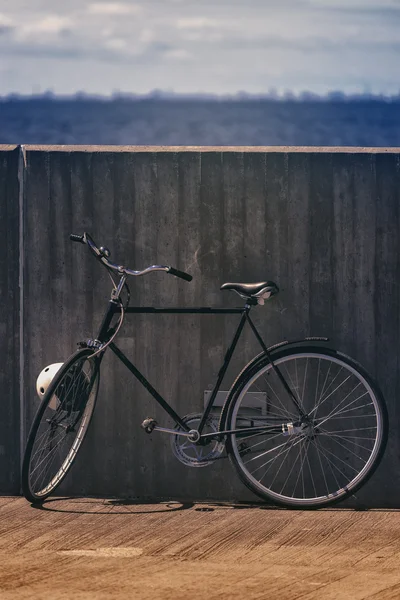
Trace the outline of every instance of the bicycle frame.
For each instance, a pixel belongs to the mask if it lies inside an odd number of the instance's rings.
[[[217,380],[203,413],[198,429],[201,438],[225,434],[253,432],[257,429],[273,433],[282,432],[282,427],[269,425],[258,428],[244,428],[233,431],[222,431],[217,434],[202,434],[209,415],[214,405],[215,400],[246,322],[248,321],[252,330],[266,355],[269,359],[274,370],[282,382],[299,412],[299,416],[304,416],[304,412],[287,384],[280,371],[273,363],[267,348],[249,315],[252,304],[248,300],[243,308],[212,308],[208,307],[188,308],[127,307],[124,314],[241,314],[241,318],[232,341],[225,355],[223,363],[218,373]],[[170,405],[156,390],[147,379],[112,341],[109,346],[112,351],[139,381],[158,403],[184,431],[188,432],[189,428],[182,419]],[[114,316],[121,312],[120,306],[115,300],[111,299],[101,325],[96,341],[101,344],[107,342],[114,331],[110,326]]]

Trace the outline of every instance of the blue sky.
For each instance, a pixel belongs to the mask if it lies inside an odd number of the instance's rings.
[[[81,90],[90,93],[110,94],[115,91],[146,93],[155,88],[183,93],[205,92],[227,94],[243,90],[250,93],[264,93],[273,87],[279,92],[308,90],[323,94],[330,90],[341,90],[348,92],[398,93],[400,89],[400,0],[124,0],[118,1],[86,0],[0,0],[0,94],[42,92],[48,89],[60,94],[70,94]]]

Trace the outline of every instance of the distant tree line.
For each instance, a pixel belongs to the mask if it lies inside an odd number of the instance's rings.
[[[288,90],[281,93],[274,89],[270,89],[267,93],[253,94],[242,91],[232,94],[213,94],[207,93],[185,94],[155,89],[146,94],[138,94],[116,90],[109,95],[92,94],[82,91],[69,95],[60,95],[48,90],[42,93],[28,94],[11,93],[0,97],[1,102],[36,100],[41,101],[96,101],[100,102],[121,101],[127,102],[148,100],[178,101],[183,100],[190,101],[262,101],[285,102],[361,102],[365,101],[376,102],[400,103],[400,93],[389,95],[364,92],[356,93],[348,93],[338,90],[329,91],[325,94],[319,94],[309,91],[303,91],[298,93]]]

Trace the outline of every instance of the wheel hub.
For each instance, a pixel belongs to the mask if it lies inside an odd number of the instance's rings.
[[[295,435],[313,439],[319,432],[314,421],[310,420],[308,416],[305,416],[301,421],[284,423],[282,425],[282,432],[284,436],[291,436]]]

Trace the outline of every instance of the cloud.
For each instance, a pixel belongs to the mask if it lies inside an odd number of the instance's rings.
[[[40,43],[32,44],[29,40],[12,44],[2,43],[0,38],[0,55],[4,58],[11,57],[46,58],[60,63],[62,69],[62,60],[94,61],[92,62],[126,65],[154,65],[168,59],[182,60],[186,58],[186,52],[179,49],[168,43],[160,42],[152,42],[142,46],[130,46],[127,40],[115,37],[111,37],[103,41],[101,46],[94,46],[81,40],[73,39],[61,44],[57,41],[44,40]]]
[[[0,14],[0,25],[10,25],[12,24],[12,20],[7,16],[1,13]]]
[[[210,28],[218,27],[216,21],[208,18],[200,17],[193,17],[191,18],[181,18],[177,20],[176,25],[177,29],[196,29]]]
[[[220,45],[221,49],[230,52],[246,52],[246,56],[256,52],[265,54],[276,51],[288,54],[294,51],[316,56],[319,54],[322,61],[322,53],[328,53],[337,57],[344,53],[359,52],[367,53],[372,51],[383,52],[396,52],[400,50],[400,36],[392,38],[388,35],[382,38],[377,31],[375,37],[356,36],[349,27],[341,36],[337,33],[320,36],[311,36],[297,37],[293,35],[271,35],[239,36],[234,34],[223,39]]]
[[[191,58],[191,55],[187,50],[179,48],[173,48],[166,50],[164,53],[165,58],[175,60],[183,61]]]
[[[153,42],[156,38],[157,36],[154,30],[147,28],[145,28],[141,30],[139,35],[138,38],[139,41],[146,44],[147,43]]]
[[[35,77],[53,87],[53,76],[61,89],[96,86],[105,92],[115,87],[144,92],[148,89],[165,86],[180,91],[201,90],[222,93],[241,89],[256,91],[274,86],[278,88],[296,86],[321,91],[321,86],[340,87],[340,81],[370,81],[372,85],[383,78],[398,86],[397,56],[400,42],[400,0],[256,0],[133,0],[0,0],[0,57],[12,64],[17,88],[34,79],[27,64],[35,64]]]
[[[358,5],[351,5],[347,4],[339,5],[333,5],[327,4],[326,6],[320,5],[318,7],[327,12],[338,12],[344,15],[348,14],[352,14],[356,16],[361,16],[366,15],[388,17],[400,17],[400,6],[377,4],[369,5],[365,3]]]
[[[0,36],[4,36],[10,33],[14,30],[14,26],[4,25],[0,23]]]
[[[8,44],[4,45],[0,44],[0,52],[3,59],[9,57],[42,58],[48,58],[56,61],[62,59],[79,59],[87,57],[91,57],[84,49],[72,46],[68,47],[62,47],[46,43],[39,45],[33,45],[29,43],[20,43],[12,45]]]
[[[400,19],[400,4],[398,7],[390,6],[378,6],[362,6],[358,7],[350,6],[328,6],[323,8],[323,11],[330,19],[333,15],[343,21],[347,21],[352,20],[350,22],[365,25],[369,23],[374,27],[378,24],[390,27],[394,26],[399,27]]]
[[[0,13],[0,36],[4,36],[10,33],[14,30],[14,24],[12,20],[8,17],[5,15]]]
[[[49,15],[41,20],[27,27],[29,30],[42,33],[47,33],[56,34],[64,30],[71,24],[71,20],[68,18],[55,15]]]
[[[114,50],[123,50],[127,47],[127,43],[126,40],[119,38],[110,38],[106,40],[105,45],[106,47],[111,49]]]
[[[182,42],[201,42],[206,43],[213,42],[217,42],[223,39],[225,33],[229,34],[229,32],[224,32],[225,23],[223,26],[219,20],[202,17],[192,17],[188,18],[179,18],[174,22],[175,27],[179,32]]]
[[[114,2],[105,2],[103,3],[97,2],[89,4],[87,9],[88,13],[97,15],[114,16],[133,14],[137,14],[141,12],[141,6],[126,3]]]
[[[52,36],[57,36],[66,32],[73,24],[71,18],[57,15],[48,15],[40,19],[32,21],[15,28],[17,39],[37,38],[39,33],[40,38],[47,35]]]

